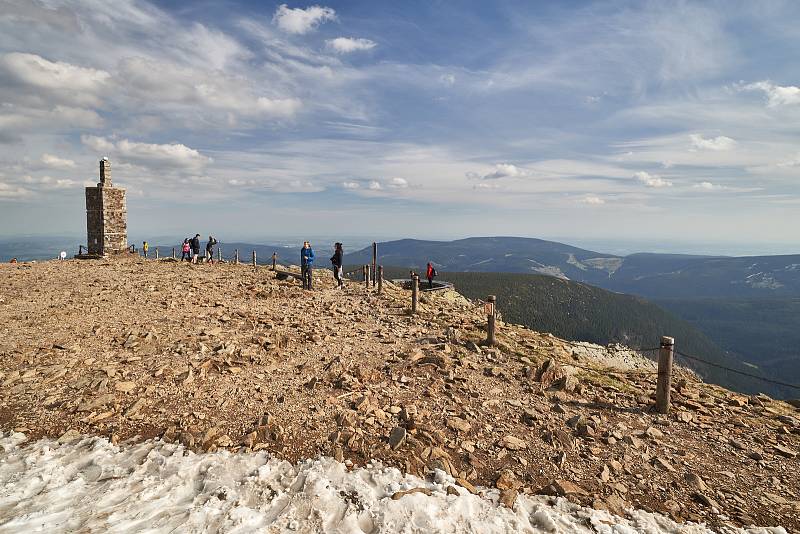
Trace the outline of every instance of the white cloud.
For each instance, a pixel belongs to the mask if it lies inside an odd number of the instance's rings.
[[[579,200],[579,202],[584,204],[591,205],[601,205],[605,204],[605,200],[597,196],[593,195],[587,195],[587,196]]]
[[[744,90],[754,90],[761,91],[767,96],[767,107],[776,107],[784,105],[793,105],[800,104],[800,87],[794,86],[780,86],[776,85],[770,81],[766,80],[745,85],[741,88]]]
[[[512,164],[501,163],[495,165],[495,170],[481,177],[484,180],[493,180],[508,177],[519,177],[527,175],[527,171]]]
[[[286,4],[282,4],[277,9],[273,17],[273,22],[282,30],[288,33],[297,34],[305,34],[315,29],[322,23],[336,19],[335,11],[331,8],[315,5],[305,9],[299,8],[289,8]]]
[[[352,53],[350,52],[370,50],[378,44],[371,40],[362,38],[355,38],[339,37],[334,39],[326,41],[327,47],[337,53],[341,54]]]
[[[648,187],[655,188],[669,187],[673,185],[670,181],[664,179],[657,175],[654,175],[644,171],[639,171],[634,174],[634,178]]]
[[[440,76],[440,81],[446,85],[451,86],[455,85],[456,79],[455,75],[451,73],[447,73]]]
[[[473,189],[480,190],[490,190],[497,189],[499,188],[499,184],[495,183],[478,183],[473,186]]]
[[[703,181],[693,185],[692,188],[708,191],[712,191],[724,189],[724,187],[707,181]]]
[[[63,100],[67,99],[80,104],[99,104],[97,94],[104,90],[111,78],[111,74],[103,70],[83,67],[60,61],[52,62],[36,54],[13,52],[0,56],[0,72],[5,74],[5,83],[13,81],[23,85],[45,90],[52,95]]]
[[[692,134],[689,136],[693,147],[697,149],[701,149],[719,151],[724,151],[731,150],[736,144],[735,140],[729,137],[724,136],[720,136],[713,138],[706,139],[699,134]]]
[[[32,191],[22,187],[17,186],[0,181],[0,199],[16,199],[28,197],[32,195]]]
[[[341,184],[344,189],[352,190],[360,188],[360,184],[358,182],[352,181],[346,181]]]
[[[45,153],[41,158],[42,163],[47,166],[53,168],[74,168],[76,165],[74,161],[69,159],[60,158],[60,157]]]
[[[256,111],[274,117],[290,117],[296,114],[302,106],[301,100],[294,98],[276,99],[272,99],[265,97],[259,97],[256,101]]]
[[[210,157],[205,156],[196,150],[179,143],[167,144],[155,144],[135,142],[124,139],[115,143],[105,138],[85,135],[80,138],[84,145],[104,154],[111,154],[117,156],[125,161],[157,169],[159,168],[197,170],[201,169],[213,161]]]
[[[408,181],[403,178],[396,177],[390,179],[387,184],[388,187],[398,189],[403,189],[408,187]]]
[[[375,180],[371,180],[368,184],[368,189],[371,190],[382,190],[383,188],[382,184],[379,181]]]

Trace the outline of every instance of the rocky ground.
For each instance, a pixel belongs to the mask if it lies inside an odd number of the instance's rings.
[[[622,514],[627,506],[663,512],[680,521],[703,521],[711,525],[782,525],[790,531],[800,530],[800,416],[793,406],[762,396],[746,397],[699,381],[691,372],[678,370],[669,416],[653,413],[654,364],[622,348],[569,343],[551,336],[500,322],[498,348],[481,347],[485,325],[482,308],[453,292],[423,295],[418,315],[409,315],[410,294],[387,283],[383,295],[354,282],[337,291],[328,272],[317,270],[316,291],[305,293],[294,279],[280,281],[265,267],[184,264],[119,258],[112,261],[72,261],[0,266],[0,430],[25,432],[30,439],[50,435],[66,442],[82,434],[106,435],[114,441],[157,437],[181,442],[197,450],[264,450],[291,461],[325,454],[355,466],[374,458],[421,476],[439,468],[453,475],[463,487],[494,486],[502,490],[503,502],[511,507],[519,492],[564,495],[573,501]]]

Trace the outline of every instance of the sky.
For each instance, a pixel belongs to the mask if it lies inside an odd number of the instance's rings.
[[[441,2],[437,1],[284,3],[263,1],[0,0],[0,236],[85,233],[84,187],[98,182],[98,159],[111,159],[115,186],[127,188],[130,235],[210,234],[246,239],[312,234],[391,237],[452,238],[474,235],[516,235],[578,241],[652,242],[654,250],[666,243],[728,243],[789,253],[800,252],[800,2],[769,1]]]

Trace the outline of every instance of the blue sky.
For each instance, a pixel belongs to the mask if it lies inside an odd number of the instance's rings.
[[[128,189],[130,234],[138,236],[216,232],[237,239],[303,234],[432,237],[502,234],[582,240],[775,244],[777,250],[795,253],[800,245],[800,148],[797,125],[800,118],[800,5],[796,2],[339,2],[307,3],[98,0],[0,0],[0,233],[82,234],[85,224],[82,186],[95,183],[98,158],[112,159],[115,183]]]

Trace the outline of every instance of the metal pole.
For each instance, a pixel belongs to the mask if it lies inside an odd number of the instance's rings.
[[[378,294],[382,294],[383,276],[383,266],[381,265],[377,267],[377,286]]]
[[[419,276],[415,274],[412,278],[412,309],[411,307],[412,314],[416,314],[418,305]]]
[[[672,371],[674,352],[673,354],[675,340],[671,337],[665,336],[661,338],[658,365],[657,393],[656,404],[656,408],[659,413],[665,414],[669,413],[670,401],[671,375]]]
[[[254,249],[252,252],[252,263],[253,267],[256,267],[257,263],[257,259],[256,252]]]
[[[235,249],[235,253],[234,256],[235,260],[234,260],[236,265],[240,264],[239,263],[239,253],[238,249]]]
[[[155,252],[155,259],[158,260],[159,258],[159,249],[160,248],[156,247]]]
[[[369,289],[371,281],[370,270],[370,265],[368,264],[366,265],[365,266],[365,286],[368,290]]]
[[[496,295],[488,295],[487,300],[488,307],[487,314],[487,338],[486,342],[488,346],[492,346],[496,345],[496,310],[495,312],[496,299]]]
[[[221,246],[218,246],[217,253],[217,259],[218,263],[220,263],[222,259],[222,251]]]
[[[175,247],[172,247],[172,259],[176,259],[176,251]]]

